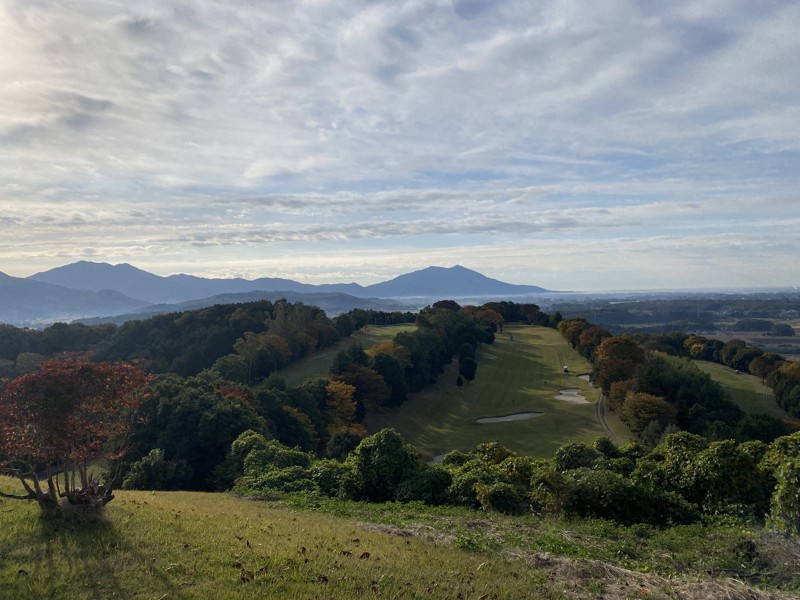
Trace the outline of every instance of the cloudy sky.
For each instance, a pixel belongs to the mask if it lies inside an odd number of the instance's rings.
[[[0,272],[21,277],[82,259],[134,265],[161,275],[181,272],[211,276],[282,276],[310,283],[355,281],[367,285],[431,265],[463,265],[509,282],[582,290],[800,286],[800,5],[794,0],[608,0],[427,0],[101,1],[0,0]]]

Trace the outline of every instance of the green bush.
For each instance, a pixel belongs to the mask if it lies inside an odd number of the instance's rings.
[[[558,471],[552,461],[540,460],[533,466],[531,478],[529,498],[532,511],[542,514],[562,515],[568,489],[567,483],[562,473]]]
[[[600,452],[589,446],[583,442],[571,442],[560,447],[554,455],[555,467],[562,472],[584,467],[591,468],[597,460],[603,456]]]
[[[271,490],[285,492],[316,491],[315,483],[312,479],[309,469],[295,465],[287,467],[271,469],[252,476],[246,476],[240,480],[241,484],[249,490],[258,491]]]
[[[243,462],[245,475],[258,475],[261,471],[297,466],[308,469],[311,465],[312,459],[311,455],[300,450],[287,448],[275,440],[269,440],[264,445],[255,448],[246,455]]]
[[[190,470],[185,461],[177,461],[165,460],[163,450],[157,448],[150,451],[148,455],[133,464],[128,474],[124,479],[122,485],[122,489],[139,490],[167,490],[180,489],[184,482],[190,478]]]
[[[421,501],[429,505],[441,505],[446,502],[448,489],[452,482],[452,477],[448,472],[440,468],[426,466],[413,473],[399,484],[396,493],[396,501],[403,502]]]
[[[334,459],[322,459],[315,462],[310,469],[310,476],[320,494],[331,497],[339,496],[343,479],[350,472],[350,468],[346,465],[339,461]]]
[[[520,492],[516,486],[506,483],[500,482],[489,484],[477,483],[475,486],[476,496],[480,505],[483,510],[499,512],[504,514],[515,515],[519,515],[525,513],[528,509],[528,505],[524,494]]]
[[[788,535],[800,535],[800,456],[785,458],[775,471],[776,484],[771,501],[770,523],[773,527],[782,531]]]
[[[613,472],[599,469],[582,468],[563,473],[566,486],[566,490],[563,508],[565,515],[569,516],[605,518],[623,524],[646,523],[658,525],[682,524],[694,522],[697,518],[697,513],[687,502],[678,496],[665,493],[660,490],[644,487]]]
[[[475,459],[451,471],[452,482],[448,490],[448,501],[453,504],[477,509],[481,507],[476,490],[476,484],[484,484],[489,485],[503,480],[504,473],[500,465],[489,464]]]
[[[373,502],[383,502],[395,499],[397,489],[401,482],[410,476],[420,468],[419,455],[410,444],[405,443],[399,433],[392,429],[386,429],[367,437],[350,453],[345,463],[351,470],[343,481],[342,492],[346,497],[356,500],[367,500]]]

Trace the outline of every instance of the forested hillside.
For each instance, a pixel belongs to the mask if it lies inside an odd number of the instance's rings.
[[[42,331],[2,328],[4,380],[0,381],[0,457],[28,495],[2,492],[5,498],[32,498],[55,515],[67,514],[61,507],[87,497],[98,512],[113,499],[112,489],[225,491],[323,506],[328,500],[458,507],[514,516],[537,515],[543,519],[601,519],[614,528],[716,527],[733,523],[738,527],[775,529],[790,537],[800,534],[800,441],[796,419],[744,412],[692,359],[719,361],[734,369],[756,373],[774,388],[776,401],[796,416],[797,364],[737,341],[725,344],[690,334],[614,335],[584,319],[544,314],[536,305],[499,302],[463,307],[452,301],[440,301],[416,314],[355,311],[330,320],[319,308],[285,302],[224,306],[157,317],[119,327],[58,324]],[[425,463],[418,452],[390,427],[369,435],[362,422],[369,413],[388,418],[413,395],[429,388],[452,363],[454,390],[482,377],[481,360],[500,334],[507,345],[529,325],[556,329],[592,366],[591,379],[602,392],[601,403],[620,416],[638,439],[621,445],[606,437],[565,443],[551,457],[537,459],[514,452],[496,441],[446,453],[438,463]],[[325,374],[291,386],[281,377],[281,369],[336,343],[340,346]],[[412,321],[414,326],[368,348],[346,341],[356,330]],[[796,587],[799,583],[781,572],[771,572],[752,549],[740,570],[772,585]],[[102,485],[86,468],[101,456],[107,458],[108,472]],[[63,454],[80,475],[78,483],[60,475]],[[559,354],[557,371],[567,378],[565,359]],[[789,544],[790,561],[798,561],[796,546]]]

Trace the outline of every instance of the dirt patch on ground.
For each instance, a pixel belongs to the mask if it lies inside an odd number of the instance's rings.
[[[502,422],[507,422],[520,420],[524,420],[544,415],[540,412],[522,412],[504,416],[490,417],[485,417],[477,419],[475,422],[479,424],[488,424]]]
[[[565,388],[558,391],[560,392],[554,397],[558,400],[578,404],[585,404],[589,402],[584,396],[579,393],[581,392],[580,388]]]
[[[611,599],[647,598],[651,600],[705,600],[709,599],[740,600],[782,600],[797,597],[783,592],[756,589],[734,579],[699,578],[695,580],[680,577],[668,578],[626,569],[595,560],[554,557],[544,553],[531,553],[517,556],[532,567],[545,569],[548,573],[548,580],[563,585],[564,592],[571,598],[593,600],[598,598]]]
[[[518,560],[532,568],[545,571],[548,583],[556,586],[571,599],[584,600],[646,599],[651,600],[789,600],[798,596],[782,591],[758,589],[752,584],[736,577],[706,575],[665,577],[651,573],[644,573],[619,567],[602,561],[554,556],[547,553],[505,551],[505,555],[514,560]],[[393,525],[360,522],[356,524],[360,529],[402,537],[417,536],[439,543],[453,544],[456,536],[426,525],[414,524],[402,528]],[[491,524],[479,521],[471,521],[462,525],[472,529],[479,529],[490,535]]]

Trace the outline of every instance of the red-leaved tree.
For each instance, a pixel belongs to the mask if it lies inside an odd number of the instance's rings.
[[[0,451],[5,473],[17,477],[25,490],[24,496],[0,492],[2,497],[37,501],[46,516],[59,516],[66,505],[86,508],[86,514],[100,515],[106,503],[113,499],[111,488],[90,477],[86,470],[88,461],[102,456],[111,457],[104,447],[110,440],[121,438],[129,430],[132,416],[140,401],[139,390],[150,381],[150,376],[137,366],[126,363],[91,362],[85,355],[45,361],[37,371],[15,378],[0,391]]]

